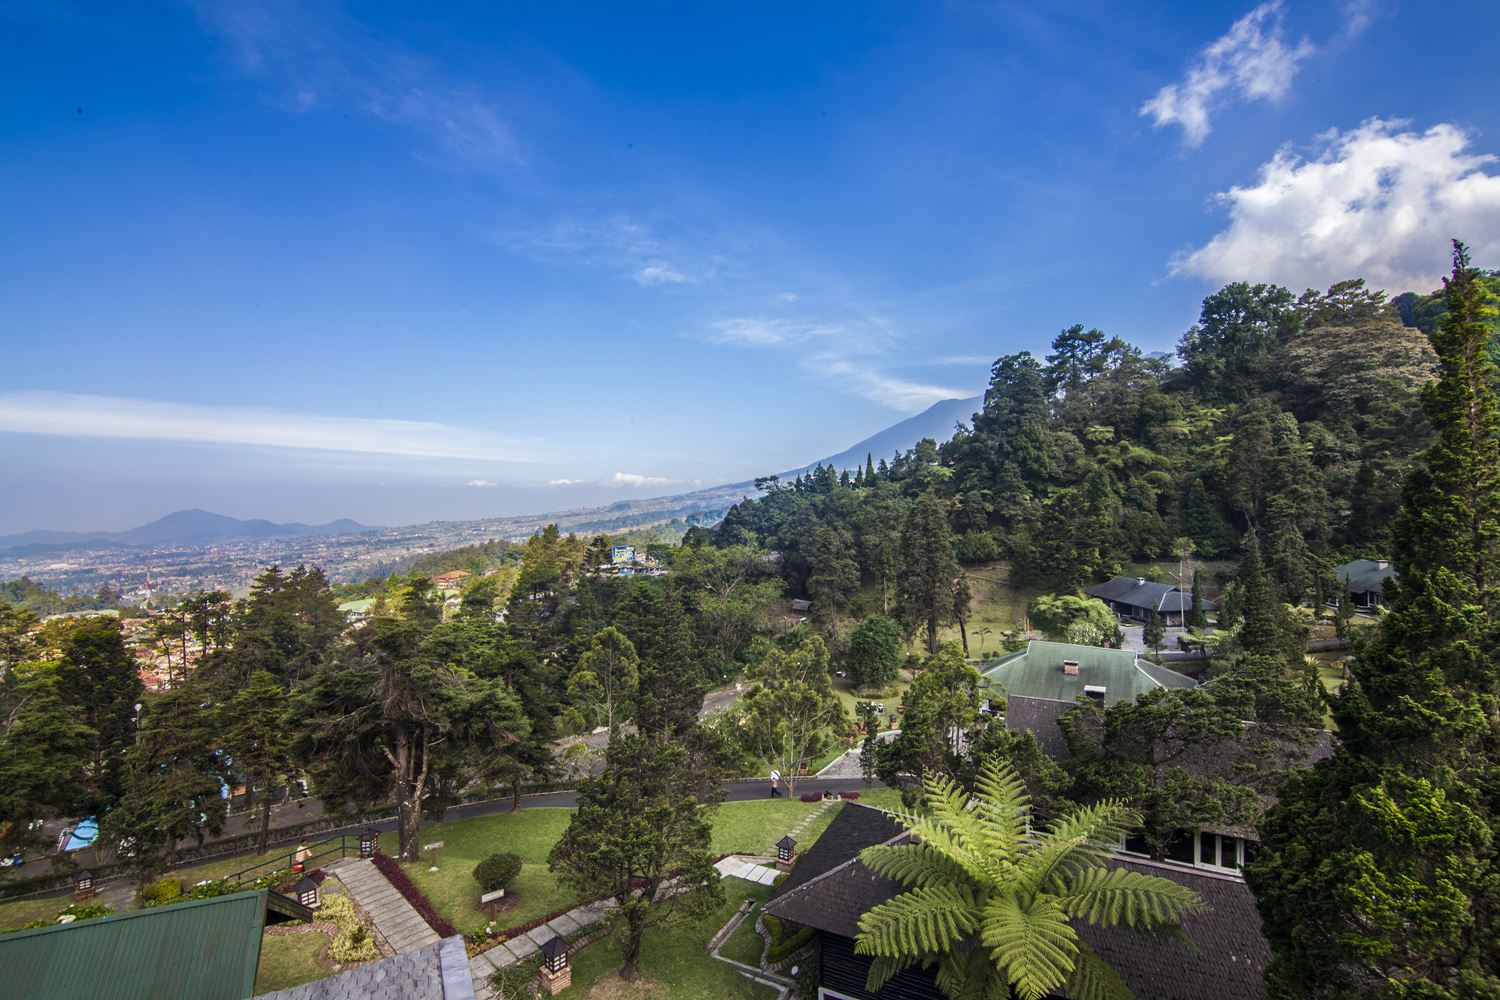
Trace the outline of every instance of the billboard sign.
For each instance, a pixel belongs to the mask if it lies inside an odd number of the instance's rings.
[[[611,551],[611,563],[617,565],[634,563],[636,560],[636,547],[632,545],[619,545],[613,547]]]

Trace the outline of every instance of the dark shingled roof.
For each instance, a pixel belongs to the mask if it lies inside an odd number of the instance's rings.
[[[1129,577],[1116,577],[1107,582],[1085,588],[1084,594],[1137,608],[1152,609],[1161,612],[1181,613],[1191,609],[1191,595],[1171,585]],[[1215,602],[1202,600],[1202,610],[1215,611],[1219,608]]]
[[[1062,715],[1076,707],[1079,703],[1042,698],[1015,696],[1007,700],[1005,723],[1007,730],[1030,731],[1036,738],[1044,753],[1053,760],[1064,761],[1070,757],[1070,750],[1058,722]]]
[[[475,994],[462,937],[454,936],[429,946],[364,965],[347,972],[262,996],[261,1000],[474,1000]]]
[[[1174,940],[1118,929],[1079,928],[1082,936],[1119,973],[1135,995],[1160,1000],[1263,1000],[1262,973],[1271,958],[1251,892],[1239,877],[1184,866],[1116,856],[1108,864],[1170,879],[1196,891],[1206,905],[1203,911],[1184,920],[1183,929],[1196,951]],[[823,869],[794,887],[790,879],[764,909],[780,918],[843,937],[854,938],[861,915],[902,891],[900,883],[874,875],[857,858],[875,831],[867,828],[863,837],[844,838],[832,824],[819,841],[821,867],[841,853],[845,862]]]
[[[777,890],[777,898],[782,897],[848,861],[865,847],[881,844],[901,835],[905,830],[883,810],[849,801],[842,807],[816,842],[798,856],[796,864]]]
[[[1357,559],[1336,568],[1334,572],[1337,578],[1346,585],[1349,591],[1356,594],[1368,592],[1383,593],[1385,580],[1396,577],[1397,573],[1387,560]]]

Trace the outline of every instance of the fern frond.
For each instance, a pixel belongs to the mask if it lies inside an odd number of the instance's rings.
[[[954,945],[978,927],[978,918],[972,894],[949,887],[930,886],[909,890],[861,915],[855,949],[858,954],[887,957],[910,956],[918,959],[936,956]]]
[[[1019,851],[1021,842],[1027,831],[1027,821],[1030,811],[1030,802],[1024,781],[1008,762],[991,760],[984,765],[976,781],[976,809],[983,818],[985,846],[991,857],[1011,861]]]
[[[1059,895],[1059,902],[1067,913],[1097,926],[1125,926],[1133,928],[1174,928],[1183,916],[1200,908],[1201,902],[1193,891],[1168,879],[1122,868],[1104,869],[1085,870],[1077,875],[1070,890]]]
[[[917,956],[880,956],[872,959],[867,977],[866,989],[872,992],[877,992],[892,978],[905,969],[917,963]]]
[[[1036,1000],[1061,986],[1072,972],[1078,952],[1078,938],[1061,906],[1051,896],[1034,896],[1025,907],[1014,897],[1001,897],[990,900],[984,911],[981,940],[990,951],[990,958],[1003,968],[1013,988],[1020,1000]]]
[[[954,841],[969,851],[983,855],[985,842],[983,821],[970,808],[968,794],[955,780],[938,773],[932,773],[924,780],[924,800],[933,821],[945,827]]]
[[[1036,846],[1024,854],[1019,863],[1023,881],[1032,891],[1066,891],[1068,881],[1078,876],[1083,871],[1099,867],[1118,845],[1133,814],[1116,802],[1107,801],[1096,805],[1080,808],[1058,819],[1042,834]]]
[[[880,845],[862,849],[860,856],[861,862],[874,873],[900,882],[907,887],[931,885],[969,885],[973,880],[964,867],[927,842],[892,845]]]
[[[921,842],[930,844],[934,849],[948,857],[967,872],[972,880],[979,882],[989,882],[993,876],[992,866],[988,862],[982,843],[970,845],[962,835],[956,836],[950,827],[934,817],[912,817],[907,829]]]
[[[1078,953],[1073,970],[1066,983],[1066,993],[1073,1000],[1133,1000],[1133,994],[1118,973],[1099,957],[1084,941],[1080,940]]]

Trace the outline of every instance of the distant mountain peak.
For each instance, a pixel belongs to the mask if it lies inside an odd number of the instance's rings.
[[[834,455],[782,473],[783,478],[794,477],[820,465],[832,466],[837,470],[862,468],[868,455],[877,463],[882,459],[888,460],[899,451],[908,451],[924,438],[932,438],[941,444],[951,438],[956,424],[969,425],[975,412],[982,408],[983,396],[941,400],[920,413],[899,422]]]

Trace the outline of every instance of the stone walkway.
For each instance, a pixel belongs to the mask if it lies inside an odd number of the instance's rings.
[[[477,1000],[486,1000],[496,995],[489,983],[489,977],[499,970],[534,955],[544,943],[554,937],[566,937],[599,922],[608,911],[618,906],[612,899],[577,907],[530,931],[512,938],[474,957],[469,963]]]
[[[395,953],[400,954],[439,943],[439,936],[374,865],[371,860],[345,859],[328,866],[328,870],[342,882],[355,902],[369,915],[379,935]]]
[[[715,866],[722,878],[735,877],[761,885],[770,885],[779,873],[776,869],[756,863],[748,856],[731,855],[716,862]]]
[[[862,740],[860,745],[855,746],[829,763],[814,776],[820,778],[840,778],[863,779],[862,757]],[[882,742],[888,742],[900,735],[900,730],[883,730],[875,737]]]

